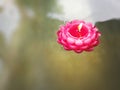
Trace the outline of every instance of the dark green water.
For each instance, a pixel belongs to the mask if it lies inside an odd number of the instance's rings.
[[[58,5],[56,0],[17,0],[17,3],[20,9],[21,15],[22,15],[21,22],[19,26],[13,36],[9,44],[5,43],[4,35],[0,34],[0,57],[2,58],[3,66],[2,71],[0,74],[0,90],[119,90],[120,88],[120,34],[119,36],[120,30],[120,20],[113,20],[102,22],[96,24],[100,30],[102,34],[101,39],[101,44],[97,47],[96,47],[94,51],[89,53],[85,52],[81,53],[82,54],[77,54],[73,52],[68,52],[63,49],[56,41],[56,32],[59,26],[64,23],[58,20],[47,17],[46,14],[51,11],[55,11],[62,12],[62,8]],[[28,17],[25,12],[25,7],[29,7],[33,10],[35,14],[33,18]]]

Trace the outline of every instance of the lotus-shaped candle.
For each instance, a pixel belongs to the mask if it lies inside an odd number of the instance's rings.
[[[63,46],[65,50],[72,50],[78,53],[80,53],[84,51],[92,51],[94,47],[98,45],[99,43],[99,38],[101,35],[97,28],[91,23],[88,23],[84,21],[80,20],[75,20],[68,22],[64,25],[60,26],[60,28],[57,32],[57,37],[58,35],[57,42]]]

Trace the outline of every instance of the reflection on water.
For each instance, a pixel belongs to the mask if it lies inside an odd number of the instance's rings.
[[[0,7],[1,11],[0,12],[0,32],[2,32],[4,34],[5,38],[7,41],[8,42],[9,41],[17,26],[20,20],[20,14],[17,6],[15,5],[14,0],[4,0],[0,1]]]
[[[119,8],[120,10],[120,4],[119,6],[120,1],[118,0],[110,0],[112,1],[106,0],[98,0],[100,1],[94,0],[73,0],[75,1],[71,0],[57,0],[58,2],[61,6],[63,13],[59,15],[58,12],[55,11],[50,14],[49,17],[57,19],[64,21],[66,21],[76,19],[83,19],[89,22],[91,22],[95,23],[99,21],[105,21],[111,19],[120,19],[120,13]]]
[[[3,71],[2,72],[3,69],[3,62],[0,58],[0,75]]]
[[[59,14],[63,9],[57,4],[56,0],[17,0],[17,3],[20,10],[21,17],[19,25],[15,32],[11,41],[9,45],[5,43],[4,35],[0,34],[0,55],[1,59],[4,64],[2,67],[2,71],[0,75],[1,76],[0,85],[0,90],[119,90],[120,88],[119,84],[120,80],[119,76],[120,76],[119,66],[120,60],[119,52],[120,42],[119,44],[120,38],[119,33],[120,25],[120,21],[114,20],[109,21],[101,23],[96,23],[102,33],[101,44],[97,47],[96,47],[94,51],[89,53],[85,52],[81,53],[82,54],[77,54],[73,52],[68,52],[63,49],[56,41],[56,32],[60,24],[65,23],[58,20],[47,17],[48,13],[56,10],[56,12],[59,11]]]
[[[25,11],[28,17],[33,18],[35,15],[34,11],[30,8],[28,7],[26,7],[26,11]]]

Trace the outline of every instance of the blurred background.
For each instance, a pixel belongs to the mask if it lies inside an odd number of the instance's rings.
[[[70,51],[65,51],[56,41],[56,32],[61,24],[64,24],[64,22],[47,16],[51,12],[57,12],[58,14],[63,13],[64,8],[58,3],[58,0],[0,0],[0,90],[120,90],[120,32],[120,20],[111,20],[103,22],[97,22],[96,24],[102,34],[101,39],[101,44],[95,48],[94,52],[84,52],[80,54],[75,53]]]

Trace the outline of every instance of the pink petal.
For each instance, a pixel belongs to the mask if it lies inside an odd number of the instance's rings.
[[[83,44],[84,43],[80,40],[76,40],[75,43],[75,44],[79,46]]]
[[[67,41],[68,43],[73,44],[75,41],[73,38],[69,37],[68,36]]]

